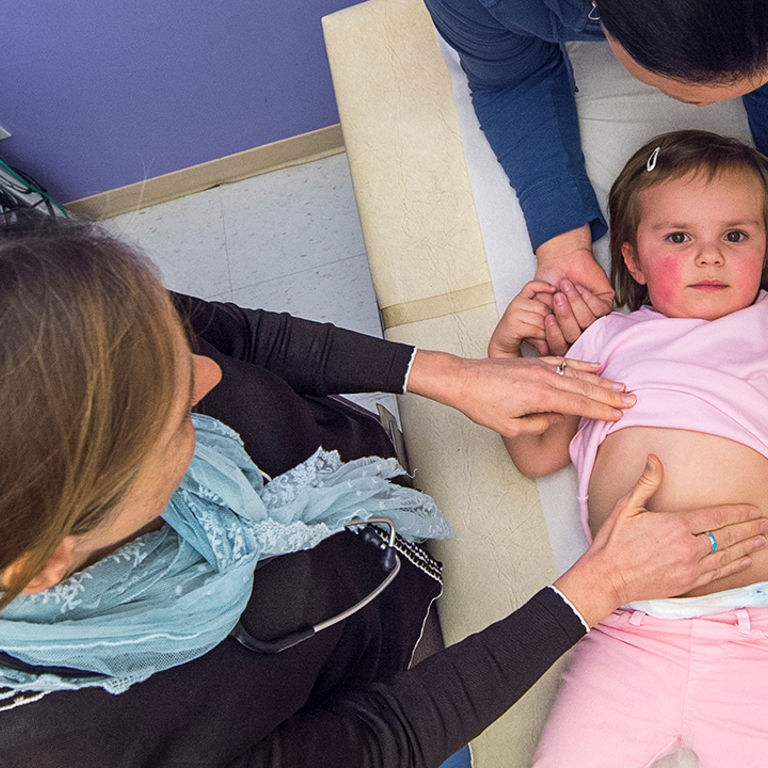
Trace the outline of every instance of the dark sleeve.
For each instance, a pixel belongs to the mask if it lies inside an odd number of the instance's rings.
[[[765,85],[753,92],[744,95],[743,100],[748,118],[750,129],[757,149],[764,154],[768,154],[768,85]]]
[[[527,691],[561,655],[583,636],[585,629],[570,607],[553,590],[545,588],[510,616],[423,661],[420,665],[395,677],[390,684],[377,684],[364,690],[352,691],[326,701],[321,708],[301,712],[283,723],[270,736],[229,764],[228,768],[298,768],[315,766],[319,755],[328,764],[344,768],[398,768],[435,767],[495,721]]]
[[[602,237],[607,228],[585,169],[570,69],[561,45],[514,26],[510,19],[498,20],[479,0],[425,0],[437,30],[458,53],[469,83],[473,104],[482,129],[518,196],[534,250],[549,238],[590,223],[593,240]],[[542,3],[538,13],[551,13]],[[529,7],[524,13],[534,14]]]
[[[273,373],[285,381],[299,394],[316,395],[377,391],[401,393],[413,350],[412,346],[384,340],[339,328],[330,323],[320,323],[294,317],[289,314],[242,308],[232,303],[210,302],[184,295],[172,294],[175,305],[193,333],[227,356],[255,365]]]

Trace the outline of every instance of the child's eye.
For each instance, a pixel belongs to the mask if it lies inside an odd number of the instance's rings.
[[[683,232],[673,232],[669,234],[664,238],[668,240],[674,244],[681,244],[685,242],[689,239],[687,234]]]
[[[728,242],[736,243],[747,239],[747,235],[742,231],[737,230],[733,230],[726,233],[725,238]]]

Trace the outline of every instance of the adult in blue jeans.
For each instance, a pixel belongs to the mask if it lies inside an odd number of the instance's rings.
[[[588,324],[611,309],[613,294],[605,273],[592,256],[592,242],[605,234],[607,227],[585,169],[574,97],[574,80],[564,43],[571,41],[604,41],[632,76],[673,98],[701,106],[742,96],[757,149],[768,152],[768,5],[760,0],[738,0],[726,3],[715,0],[626,0],[424,0],[438,32],[459,54],[480,124],[518,196],[538,264],[535,278],[559,286],[564,279],[589,289],[581,296],[569,291],[574,303],[562,327],[567,342],[572,342]]]

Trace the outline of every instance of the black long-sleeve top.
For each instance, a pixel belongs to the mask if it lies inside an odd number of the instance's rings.
[[[273,656],[251,653],[230,637],[201,658],[164,671],[116,696],[97,688],[58,692],[9,709],[12,700],[0,700],[0,766],[13,768],[303,768],[321,763],[346,768],[408,768],[436,766],[501,715],[585,632],[579,619],[554,590],[544,589],[509,617],[406,670],[427,607],[439,592],[439,585],[403,559],[403,568],[390,587],[362,611],[293,648]],[[351,458],[386,442],[376,424],[321,396],[330,392],[400,390],[412,348],[281,315],[176,296],[201,349],[223,365],[223,381],[200,405],[240,431],[255,462],[268,471],[281,471],[300,461],[320,443]],[[254,636],[268,639],[335,614],[369,591],[382,578],[375,551],[356,536],[341,532],[313,549],[276,558],[255,572],[253,594],[241,621]]]
[[[175,294],[176,303],[201,354],[211,356],[222,368],[222,381],[199,405],[197,410],[221,419],[239,432],[252,459],[271,476],[283,472],[310,456],[319,445],[339,450],[344,461],[364,455],[391,455],[391,445],[375,421],[324,396],[352,392],[402,392],[413,347],[334,327],[331,323],[318,323],[280,313],[246,309],[230,303],[207,302]]]

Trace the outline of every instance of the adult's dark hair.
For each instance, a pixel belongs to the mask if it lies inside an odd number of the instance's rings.
[[[710,182],[721,172],[741,170],[753,173],[763,186],[763,217],[768,228],[768,158],[752,148],[735,139],[704,131],[690,129],[664,133],[652,139],[634,153],[612,185],[609,196],[611,276],[617,306],[624,306],[633,311],[645,304],[650,303],[647,286],[638,284],[631,275],[624,261],[622,247],[625,242],[637,248],[637,231],[642,213],[640,193],[661,183],[691,175],[701,174]],[[761,288],[768,289],[768,263],[764,263],[761,284]],[[648,170],[650,158],[652,170]]]
[[[768,69],[768,2],[764,0],[597,0],[597,10],[605,29],[639,65],[655,73],[682,81],[713,84],[725,84],[751,77]]]

